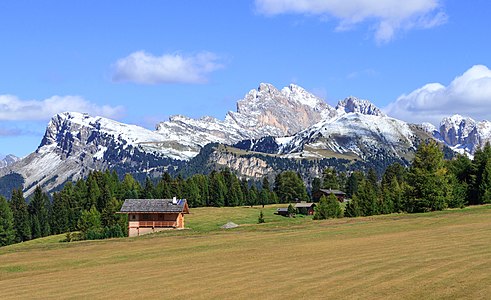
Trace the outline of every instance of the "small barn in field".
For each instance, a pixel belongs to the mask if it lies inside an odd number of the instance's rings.
[[[288,208],[277,208],[276,214],[279,215],[283,216],[287,216],[289,215],[288,212]]]
[[[184,229],[184,215],[189,213],[189,208],[186,199],[175,199],[126,199],[119,213],[128,214],[128,231],[130,237],[156,232],[169,229]]]
[[[308,215],[313,215],[315,211],[315,207],[316,205],[315,203],[299,202],[301,203],[296,203],[294,207],[297,211],[299,214]]]
[[[317,202],[324,194],[327,198],[330,194],[334,194],[338,200],[339,202],[343,202],[345,200],[346,194],[345,192],[339,190],[329,189],[320,189],[320,190],[316,192],[313,195],[313,197]]]

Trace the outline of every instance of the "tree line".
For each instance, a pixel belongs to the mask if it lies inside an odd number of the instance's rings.
[[[62,189],[50,196],[38,186],[27,202],[20,189],[14,190],[10,199],[0,198],[0,246],[54,234],[80,231],[78,238],[91,239],[124,236],[127,232],[127,215],[116,214],[125,199],[186,198],[190,207],[211,206],[246,206],[294,202],[304,200],[320,201],[317,210],[317,218],[339,217],[343,215],[332,198],[312,199],[312,195],[321,188],[344,190],[351,200],[347,203],[344,213],[345,217],[366,216],[399,212],[423,212],[478,204],[491,203],[491,147],[488,143],[482,150],[477,150],[473,160],[461,154],[451,160],[444,160],[444,154],[434,141],[421,144],[416,153],[413,163],[407,168],[397,163],[390,165],[379,179],[375,170],[371,169],[366,173],[359,171],[337,173],[334,168],[326,168],[320,178],[314,178],[307,186],[298,172],[286,171],[277,175],[272,184],[266,176],[259,182],[240,179],[228,169],[213,171],[207,175],[198,174],[185,178],[164,173],[156,182],[148,178],[141,184],[128,173],[121,180],[115,172],[92,171],[86,179],[80,179],[75,182],[67,182]],[[331,212],[321,211],[330,207]]]

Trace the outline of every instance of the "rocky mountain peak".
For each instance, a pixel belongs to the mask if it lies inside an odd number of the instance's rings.
[[[386,116],[380,109],[368,100],[361,99],[351,96],[339,101],[339,102],[336,108],[339,114],[350,113],[359,113],[367,115]]]
[[[226,122],[233,124],[238,127],[254,133],[252,138],[258,138],[269,135],[273,136],[292,135],[306,128],[327,117],[335,114],[334,109],[321,99],[308,92],[304,89],[296,85],[291,84],[280,91],[271,84],[261,83],[257,90],[252,90],[241,100],[237,101],[237,112],[229,112],[226,118]]]
[[[451,146],[466,144],[469,142],[468,139],[476,127],[476,123],[473,119],[469,117],[465,118],[460,115],[456,114],[449,117],[444,118],[440,124],[440,133],[441,139]]]
[[[0,157],[0,168],[3,168],[11,165],[20,159],[20,158],[14,155],[10,154],[7,155],[3,157]]]

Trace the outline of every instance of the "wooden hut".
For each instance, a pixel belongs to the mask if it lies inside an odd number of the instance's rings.
[[[315,203],[299,202],[301,203],[296,203],[294,207],[296,207],[295,208],[299,214],[308,215],[313,215],[315,211],[315,207],[316,205]]]
[[[130,237],[156,232],[168,229],[180,229],[184,228],[184,214],[189,214],[189,210],[187,202],[185,199],[126,199],[119,213],[128,214],[128,231]]]
[[[343,202],[346,196],[346,193],[342,191],[338,190],[330,189],[320,189],[320,190],[316,192],[313,195],[313,197],[317,202],[324,194],[327,198],[330,194],[334,194],[338,200],[339,202]]]

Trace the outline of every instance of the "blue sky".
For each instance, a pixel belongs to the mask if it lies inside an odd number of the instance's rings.
[[[398,0],[231,0],[103,1],[3,1],[0,6],[0,153],[23,156],[35,150],[52,115],[67,110],[87,112],[151,128],[171,115],[182,114],[195,118],[209,114],[222,120],[228,110],[235,110],[235,102],[264,81],[280,87],[295,83],[320,96],[333,106],[341,99],[351,95],[370,100],[390,115],[411,122],[429,121],[436,124],[443,116],[458,113],[478,119],[491,119],[491,18],[491,2],[484,0],[463,1],[453,0],[413,0],[406,4]]]

